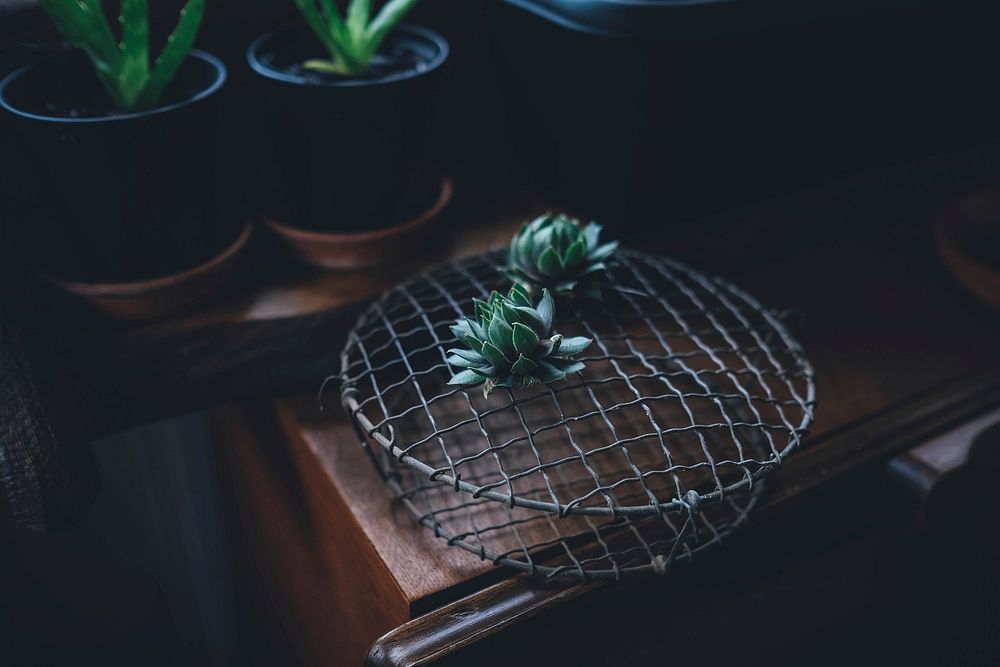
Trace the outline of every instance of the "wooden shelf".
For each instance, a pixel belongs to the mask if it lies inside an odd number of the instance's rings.
[[[993,149],[981,149],[972,153],[857,177],[773,201],[762,202],[706,219],[683,221],[651,219],[626,224],[602,219],[609,232],[641,250],[665,253],[737,282],[771,308],[793,310],[804,346],[819,368],[830,368],[825,384],[858,397],[858,409],[869,409],[871,395],[889,395],[897,383],[907,388],[930,367],[937,373],[992,361],[997,351],[982,329],[994,314],[971,300],[943,269],[930,244],[928,223],[940,208],[993,172],[985,167]],[[366,303],[380,292],[434,263],[504,245],[520,222],[545,210],[573,210],[540,193],[532,183],[494,176],[480,174],[457,180],[456,196],[429,248],[415,250],[411,261],[377,270],[351,273],[323,273],[299,267],[287,260],[264,230],[258,229],[234,281],[210,302],[190,312],[160,322],[125,324],[98,319],[38,285],[32,293],[38,322],[30,339],[55,380],[75,396],[88,434],[99,435],[160,418],[244,398],[317,390],[325,376],[337,372],[344,336]],[[951,342],[960,331],[971,332],[966,342]],[[867,363],[836,364],[846,356]],[[876,374],[868,369],[896,363]],[[820,421],[831,416],[829,409],[820,411]],[[896,353],[910,346],[909,356]],[[935,306],[919,307],[921,299]]]
[[[110,321],[94,315],[41,284],[31,285],[37,318],[32,343],[54,381],[66,385],[79,402],[77,409],[90,435],[99,435],[172,415],[246,397],[317,389],[325,376],[339,370],[339,354],[347,332],[364,305],[382,291],[434,263],[503,245],[524,217],[545,210],[547,204],[538,196],[515,191],[493,206],[458,192],[430,246],[414,250],[411,260],[374,270],[351,272],[322,272],[298,266],[282,255],[277,243],[259,226],[233,281],[210,301],[190,311],[160,321],[132,323]]]

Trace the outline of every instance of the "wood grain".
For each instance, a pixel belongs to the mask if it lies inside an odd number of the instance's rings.
[[[562,628],[558,614],[571,614],[569,601],[616,596],[614,604],[639,616],[644,588],[670,587],[662,595],[678,596],[688,589],[713,616],[730,608],[735,591],[712,586],[723,571],[742,573],[734,581],[760,583],[754,569],[747,564],[756,558],[773,559],[780,556],[808,587],[814,584],[819,562],[838,560],[832,571],[845,578],[843,592],[858,597],[846,609],[863,605],[862,583],[856,579],[871,566],[872,553],[853,563],[844,561],[843,546],[833,548],[849,535],[862,533],[892,514],[894,489],[885,466],[872,464],[953,425],[961,425],[982,411],[1000,405],[1000,373],[993,373],[970,383],[941,388],[932,395],[864,421],[814,442],[811,450],[790,461],[769,484],[777,489],[754,517],[753,529],[740,534],[726,549],[693,564],[685,564],[683,579],[627,579],[621,582],[603,581],[555,586],[526,575],[515,576],[413,620],[376,640],[369,652],[365,664],[376,667],[424,665],[454,659],[488,665],[505,664],[518,651],[488,641],[500,632],[510,633],[533,618],[535,627]],[[749,636],[765,635],[775,618],[784,618],[782,636],[803,620],[795,617],[807,606],[811,613],[829,614],[830,608],[815,609],[815,598],[788,603],[769,590],[768,610],[771,620],[750,614],[743,620]],[[710,662],[739,658],[731,653],[739,642],[728,623],[716,630],[729,635],[725,643],[698,646],[698,658]],[[665,619],[680,636],[705,633],[704,622],[685,617]],[[580,646],[570,637],[556,639],[542,653],[566,656]],[[599,655],[630,650],[612,647],[594,650]],[[681,641],[677,645],[682,651],[699,644]],[[795,525],[798,535],[790,539],[786,525]],[[826,591],[824,605],[833,602]],[[870,534],[861,544],[876,537]]]
[[[948,277],[934,255],[927,224],[938,205],[933,197],[883,203],[849,219],[843,206],[817,206],[832,194],[815,193],[799,202],[781,202],[729,214],[728,221],[678,225],[644,239],[643,249],[669,253],[706,271],[724,275],[774,309],[791,311],[789,322],[816,367],[819,404],[811,439],[770,482],[767,506],[753,525],[748,553],[757,553],[771,539],[783,548],[815,532],[814,545],[843,538],[882,518],[870,508],[895,506],[884,468],[894,455],[1000,403],[1000,353],[995,344],[1000,327],[997,315],[979,305]],[[458,647],[495,652],[495,662],[507,654],[487,638],[498,632],[507,633],[532,615],[582,607],[585,603],[562,604],[567,598],[591,599],[590,589],[549,589],[535,581],[515,576],[494,586],[489,594],[469,593],[499,575],[469,555],[449,549],[429,536],[414,536],[412,519],[391,508],[373,473],[360,471],[370,464],[338,414],[319,415],[308,403],[280,403],[287,431],[299,431],[310,444],[311,463],[342,496],[361,527],[383,559],[409,611],[430,611],[379,641],[370,655],[373,664],[421,664],[454,655]],[[418,544],[435,560],[437,572],[413,579],[411,546]],[[728,547],[718,557],[728,563],[742,563],[744,556]],[[725,224],[726,236],[705,235],[705,224]],[[269,569],[293,576],[279,561],[269,561]],[[316,377],[337,370],[334,361],[315,371]],[[366,631],[371,639],[383,629],[372,624]],[[812,215],[807,230],[800,221]]]
[[[598,590],[606,594],[630,587],[609,582],[569,586],[524,576],[515,576],[446,545],[416,523],[393,500],[339,409],[321,413],[313,395],[271,403],[258,403],[216,411],[215,420],[241,535],[239,553],[245,554],[259,605],[275,608],[274,624],[298,660],[325,665],[335,656],[346,664],[358,664],[371,642],[388,633],[371,648],[371,664],[418,664],[450,654]],[[943,386],[849,426],[814,438],[809,449],[793,459],[779,472],[749,534],[764,536],[747,547],[765,554],[791,547],[781,527],[809,516],[812,528],[796,538],[816,548],[877,520],[894,490],[887,480],[883,465],[896,453],[1000,403],[1000,371]],[[744,556],[731,545],[706,561],[741,562]],[[778,532],[783,541],[775,541],[767,531]],[[685,568],[686,578],[701,570]]]

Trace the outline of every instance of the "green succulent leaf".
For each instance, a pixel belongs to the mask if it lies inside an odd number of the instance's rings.
[[[456,336],[469,349],[455,348],[447,350],[446,362],[459,371],[451,380],[451,384],[473,384],[484,383],[484,395],[488,395],[495,387],[525,387],[542,382],[553,382],[565,378],[567,368],[575,372],[584,367],[571,357],[591,343],[590,339],[583,337],[565,338],[559,334],[551,332],[555,305],[551,293],[544,288],[538,303],[532,306],[526,292],[514,287],[506,296],[493,291],[488,300],[476,302],[477,320],[460,319],[451,327]],[[529,305],[515,305],[515,300]]]
[[[483,368],[486,364],[482,361],[473,361],[458,355],[450,355],[447,359],[447,361],[450,365],[461,368]]]
[[[484,345],[485,341],[481,338],[471,335],[466,335],[464,334],[459,338],[468,345],[471,350],[482,353],[482,349]]]
[[[515,283],[510,290],[509,297],[511,301],[515,306],[526,307],[530,308],[531,302],[528,292],[522,285]]]
[[[509,368],[512,362],[506,358],[502,351],[489,341],[484,341],[482,349],[482,354],[494,365],[501,368]]]
[[[492,308],[488,303],[478,299],[473,299],[474,308],[479,322],[483,322],[485,326],[488,324],[492,316]]]
[[[586,244],[584,239],[580,238],[570,245],[565,254],[563,259],[563,263],[566,269],[574,268],[584,259],[586,251]]]
[[[528,376],[537,369],[538,364],[522,354],[515,363],[512,368],[513,374]]]
[[[542,293],[542,297],[536,309],[546,331],[551,329],[554,317],[554,303],[551,294],[547,289],[543,289]]]
[[[588,253],[587,258],[592,261],[600,261],[609,257],[614,253],[618,246],[618,242],[609,242],[594,249]]]
[[[136,103],[141,109],[153,106],[159,98],[180,67],[193,44],[202,20],[205,8],[205,0],[189,0],[181,12],[177,26],[168,38],[165,46],[156,60],[151,73],[137,98]]]
[[[582,228],[579,222],[564,215],[544,214],[524,225],[511,241],[506,272],[515,283],[522,283],[529,294],[537,293],[538,289],[545,287],[561,293],[592,293],[593,282],[608,266],[602,261],[611,257],[617,247],[617,242],[600,244],[601,226],[593,222]]]
[[[513,329],[513,346],[521,355],[530,355],[539,344],[539,337],[532,329],[519,322],[514,324]]]
[[[543,382],[550,383],[565,379],[566,373],[552,364],[545,361],[540,361],[536,373],[537,377]]]
[[[502,316],[494,316],[491,321],[489,329],[489,338],[492,344],[496,346],[498,350],[510,350],[513,346],[513,331],[511,326],[504,320]]]
[[[455,335],[455,337],[460,339],[464,335],[473,335],[473,330],[469,321],[464,319],[456,321],[458,322],[450,327],[451,332]]]
[[[564,267],[557,251],[554,247],[550,246],[545,249],[539,258],[538,266],[542,273],[551,278],[555,278],[563,274]]]
[[[599,261],[588,264],[588,266],[578,274],[581,278],[589,274],[597,272],[602,272],[607,269],[607,265],[603,261]]]
[[[41,5],[65,39],[84,50],[92,62],[99,81],[114,103],[122,111],[135,111],[154,107],[189,53],[201,24],[205,0],[189,0],[181,11],[177,25],[154,63],[150,65],[148,14],[147,0],[121,0],[119,18],[121,40],[117,41],[99,0],[41,0]]]
[[[523,323],[533,330],[539,337],[545,335],[550,327],[542,318],[540,314],[536,309],[527,307],[515,307],[513,310],[517,313],[519,321]]]
[[[488,361],[479,353],[469,349],[453,348],[446,351],[448,354],[459,357],[465,360],[481,365],[488,363]]]
[[[558,348],[553,353],[559,356],[572,356],[581,352],[587,348],[593,341],[589,338],[580,336],[580,337],[563,338]]]
[[[450,379],[448,383],[450,385],[459,385],[478,384],[484,380],[484,378],[472,370],[463,370]]]
[[[353,39],[357,40],[363,37],[363,35],[369,21],[371,8],[371,0],[353,0],[348,7],[345,24]]]
[[[525,317],[522,313],[518,311],[519,307],[512,305],[512,302],[504,302],[501,306],[503,316],[505,320],[513,326],[516,323],[523,323],[521,318]],[[532,309],[524,307],[520,308],[527,310],[532,310]]]
[[[582,362],[576,361],[572,361],[567,363],[563,362],[556,362],[555,366],[565,375],[581,371],[585,368],[585,364]]]
[[[314,34],[330,55],[330,60],[313,59],[302,63],[305,67],[350,77],[363,76],[370,68],[372,60],[386,38],[420,0],[389,0],[373,18],[371,0],[351,0],[343,19],[334,0],[295,0],[298,9]]]
[[[555,285],[554,289],[557,293],[564,292],[572,292],[576,287],[579,281],[573,280],[563,281]]]

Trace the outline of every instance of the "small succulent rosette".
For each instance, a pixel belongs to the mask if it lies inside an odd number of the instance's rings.
[[[568,374],[582,370],[585,364],[573,358],[593,343],[589,337],[565,337],[551,332],[554,314],[554,302],[548,289],[542,289],[542,297],[535,306],[523,286],[515,284],[506,297],[494,290],[487,301],[475,299],[476,319],[460,319],[452,328],[453,334],[468,347],[448,349],[448,363],[460,371],[448,383],[454,385],[484,385],[484,398],[496,387],[525,387],[540,383],[550,383],[565,379]]]
[[[603,228],[594,221],[582,227],[579,221],[564,215],[545,214],[525,224],[511,241],[506,272],[509,278],[533,293],[538,289],[547,288],[558,293],[576,293],[595,298],[601,298],[601,285],[599,279],[608,267],[608,263],[618,246],[617,240],[601,244],[600,237]]]

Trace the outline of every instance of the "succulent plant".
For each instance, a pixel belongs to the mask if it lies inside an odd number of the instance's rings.
[[[121,0],[119,22],[121,26],[120,40],[116,38],[106,17],[100,0],[39,0],[41,4],[59,31],[66,39],[86,52],[93,64],[99,80],[118,108],[127,111],[146,109],[154,106],[181,65],[194,42],[204,12],[205,0],[188,0],[181,13],[177,24],[151,69],[149,50],[149,33],[147,0]]]
[[[334,0],[294,0],[310,28],[330,54],[331,59],[312,59],[302,63],[306,69],[354,77],[363,75],[368,69],[372,59],[388,34],[420,0],[388,0],[375,17],[371,18],[372,0],[351,0],[343,17]]]
[[[565,379],[568,374],[582,370],[585,364],[572,358],[588,347],[593,340],[585,337],[565,337],[551,333],[554,311],[554,302],[549,291],[545,288],[537,305],[532,306],[530,298],[522,286],[515,284],[506,297],[494,290],[487,301],[474,299],[477,319],[460,319],[452,328],[453,334],[469,348],[448,350],[448,363],[461,370],[448,383],[454,385],[473,385],[484,383],[484,397],[496,387],[530,386],[540,382],[549,383]]]
[[[596,297],[600,297],[600,287],[594,279],[607,269],[605,261],[613,254],[619,244],[615,241],[600,244],[601,226],[594,221],[582,227],[578,220],[562,215],[545,214],[525,224],[511,241],[508,258],[507,274],[513,280],[524,285],[530,292],[537,288],[546,287],[556,292],[577,292]]]

